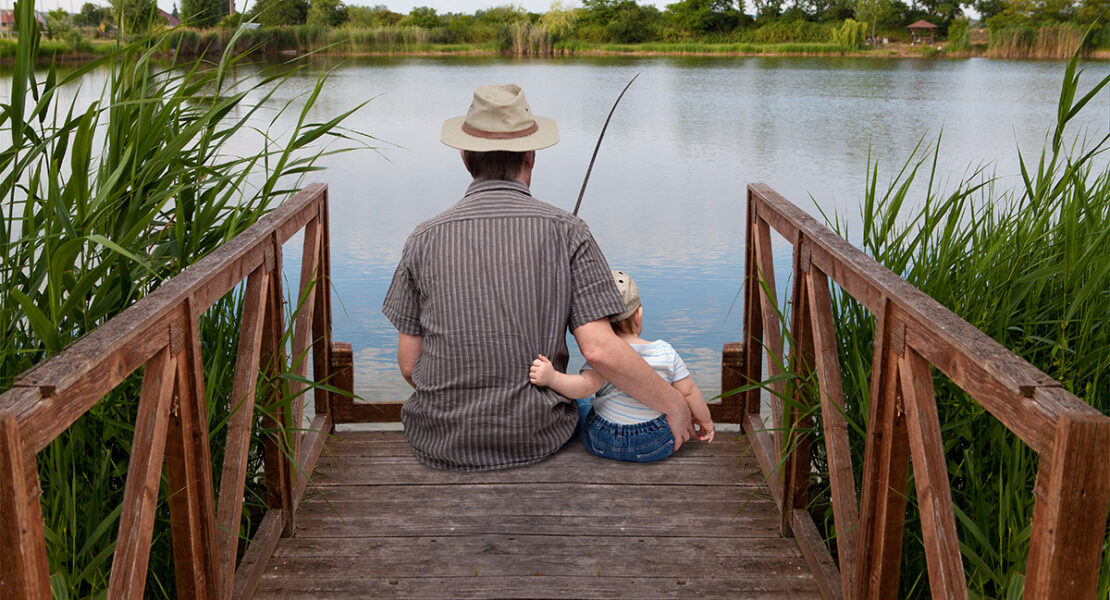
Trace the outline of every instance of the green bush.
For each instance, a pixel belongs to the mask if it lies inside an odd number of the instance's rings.
[[[833,31],[833,41],[840,46],[850,49],[859,49],[864,48],[867,35],[867,24],[849,18],[844,20],[841,26]]]

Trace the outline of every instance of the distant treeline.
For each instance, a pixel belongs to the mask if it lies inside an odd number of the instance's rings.
[[[556,0],[546,13],[532,13],[511,4],[474,12],[440,14],[430,7],[418,7],[403,15],[380,5],[371,7],[347,5],[340,0],[257,0],[247,13],[229,14],[226,0],[180,0],[182,6],[171,15],[158,11],[153,0],[120,0],[126,21],[118,23],[112,10],[87,3],[73,16],[61,10],[51,11],[47,36],[66,41],[69,47],[80,52],[85,38],[123,29],[123,35],[137,35],[179,20],[186,26],[177,37],[180,52],[191,54],[222,50],[234,29],[246,22],[258,25],[240,44],[266,52],[315,51],[354,53],[458,52],[496,52],[519,55],[548,55],[598,51],[718,53],[722,52],[838,52],[864,50],[890,42],[911,41],[906,25],[924,19],[936,25],[934,44],[921,50],[927,53],[972,54],[1003,57],[1064,57],[1072,55],[1108,0],[1090,0],[1049,6],[1049,0],[976,0],[971,4],[983,17],[976,35],[959,2],[940,0],[812,0],[753,0],[750,7],[742,0],[680,0],[661,9],[631,0],[582,0],[582,7],[568,7]],[[1086,50],[1110,49],[1110,27],[1099,27],[1088,37]],[[43,45],[59,53],[66,47]],[[0,56],[6,52],[0,39]]]

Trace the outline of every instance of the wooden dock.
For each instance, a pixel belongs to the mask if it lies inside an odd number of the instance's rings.
[[[455,473],[426,468],[416,460],[400,432],[338,433],[327,445],[298,512],[294,537],[280,539],[254,598],[380,598],[384,597],[455,598],[525,597],[530,598],[819,598],[818,588],[796,542],[778,534],[779,514],[763,481],[763,475],[740,434],[723,432],[714,444],[688,443],[675,456],[656,464],[631,464],[595,458],[578,441],[546,462],[521,468],[480,473]]]

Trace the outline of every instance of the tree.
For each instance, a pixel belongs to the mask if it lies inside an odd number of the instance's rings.
[[[228,6],[224,0],[181,0],[180,19],[187,25],[198,27],[210,27],[218,23],[223,16],[227,14]]]
[[[116,7],[116,13],[117,21],[125,34],[141,34],[149,31],[153,23],[153,18],[157,11],[154,0],[117,0]]]
[[[665,16],[678,29],[687,33],[696,34],[731,31],[739,24],[743,8],[742,1],[730,0],[681,0],[675,3],[667,5]]]
[[[336,27],[346,22],[348,17],[347,8],[340,0],[312,0],[307,16],[306,22],[311,25],[316,25],[330,27]]]
[[[577,11],[566,7],[561,0],[554,0],[551,4],[549,10],[541,17],[540,22],[547,32],[551,35],[554,40],[569,38],[573,31],[577,20]]]
[[[757,19],[763,20],[777,17],[782,14],[782,8],[785,0],[753,0],[753,4],[756,11],[756,15]]]
[[[418,27],[426,29],[432,29],[441,26],[441,20],[437,13],[436,9],[425,6],[419,6],[413,8],[408,15],[402,20],[401,24]]]
[[[103,23],[110,23],[112,19],[111,14],[111,9],[96,5],[90,2],[86,2],[82,6],[77,16],[75,21],[77,25],[85,27],[98,27]]]
[[[404,17],[402,14],[391,11],[384,5],[376,5],[372,7],[356,6],[347,6],[348,23],[355,27],[366,28],[377,28],[397,25]]]
[[[890,14],[891,8],[891,4],[890,0],[855,0],[855,12],[859,21],[870,24],[871,32],[871,37],[874,39],[877,21],[885,19]]]
[[[256,0],[253,11],[257,16],[258,21],[261,25],[269,27],[288,25],[297,25],[305,23],[309,6],[307,0]]]

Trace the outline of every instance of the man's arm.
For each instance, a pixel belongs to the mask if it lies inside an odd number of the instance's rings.
[[[412,376],[416,363],[422,351],[422,346],[423,336],[416,336],[403,333],[399,333],[397,360],[402,374],[404,378],[412,387],[416,387],[413,381]]]
[[[692,436],[693,430],[691,411],[683,395],[657,374],[632,347],[617,336],[606,319],[602,318],[579,326],[572,331],[580,349],[589,364],[607,380],[625,393],[647,406],[665,414],[675,440],[675,451]]]

